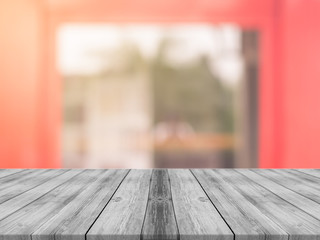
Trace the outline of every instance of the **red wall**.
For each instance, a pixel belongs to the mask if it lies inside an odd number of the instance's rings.
[[[0,167],[8,168],[13,167],[34,167],[38,165],[39,156],[38,139],[38,129],[37,129],[39,109],[39,76],[40,54],[41,49],[39,49],[41,32],[40,27],[41,20],[39,7],[37,1],[7,0],[1,0],[0,7]]]
[[[320,67],[318,63],[320,58],[320,0],[314,0],[198,0],[165,0],[159,1],[137,0],[133,1],[127,0],[118,1],[101,0],[2,0],[0,6],[0,167],[60,167],[61,85],[55,66],[55,32],[59,24],[70,21],[83,22],[91,21],[118,22],[142,21],[147,22],[207,22],[211,23],[228,22],[235,22],[246,28],[255,28],[261,31],[259,109],[259,149],[260,167],[320,167],[320,149],[316,140],[320,140],[320,113],[318,91],[320,87]]]
[[[280,118],[282,135],[281,137],[280,148],[279,166],[284,167],[310,167],[308,168],[320,167],[320,149],[319,145],[320,141],[320,13],[320,1],[316,0],[286,0],[282,7],[283,20],[282,25],[282,29],[281,55],[281,75],[278,79],[281,83],[281,97],[282,103],[281,108],[282,114],[274,117]]]

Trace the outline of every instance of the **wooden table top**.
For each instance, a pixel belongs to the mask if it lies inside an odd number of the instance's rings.
[[[46,169],[36,170],[29,169],[23,170],[14,169],[10,170],[0,170],[0,240],[54,240],[65,240],[162,239],[217,239],[221,240],[274,239],[296,239],[303,240],[320,239],[320,170],[295,170],[203,169],[112,170],[69,170],[65,169],[53,170]]]

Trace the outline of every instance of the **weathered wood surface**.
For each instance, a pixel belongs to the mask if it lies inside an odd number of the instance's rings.
[[[171,188],[169,180],[168,171],[166,170],[158,170],[153,170],[150,186],[149,197],[148,202],[142,234],[142,239],[145,240],[159,239],[178,240],[178,228],[176,223],[171,194]]]
[[[110,170],[94,170],[10,169],[12,170],[0,169],[0,240],[116,240],[121,239],[136,240],[181,240],[210,240],[320,240],[320,169],[287,169],[281,170],[265,169],[198,169]]]

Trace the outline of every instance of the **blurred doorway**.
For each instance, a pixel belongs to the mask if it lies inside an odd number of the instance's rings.
[[[189,167],[257,167],[257,134],[258,42],[258,33],[254,31],[245,31],[235,25],[226,24],[218,25],[199,24],[152,25],[65,24],[60,28],[58,36],[58,65],[63,78],[63,128],[62,137],[63,167],[110,168]]]

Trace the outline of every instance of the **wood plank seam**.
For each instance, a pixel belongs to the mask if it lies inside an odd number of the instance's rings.
[[[57,188],[64,184],[65,184],[70,181],[74,178],[81,174],[85,172],[87,170],[83,170],[85,171],[82,171],[75,175],[69,179],[68,180],[68,181],[61,184],[55,187],[45,194],[39,197],[40,198],[47,194],[48,194]],[[37,230],[37,229],[42,227],[47,221],[44,221],[43,223],[36,227],[38,228],[34,230],[30,235],[30,239],[33,240],[33,235]],[[53,177],[55,178],[63,174],[65,174],[71,170],[72,169],[67,169],[65,173],[59,174],[60,175]],[[28,205],[32,203],[32,202],[28,204]],[[54,238],[55,240],[55,236],[54,234]],[[49,218],[48,221],[50,220]]]
[[[27,192],[32,190],[37,187],[39,187],[39,186],[44,184],[49,181],[61,175],[66,173],[67,172],[71,170],[66,170],[66,172],[62,172],[59,174],[55,176],[53,176],[42,182],[37,185],[35,185],[31,188],[26,190],[27,191],[22,191],[22,192],[14,196],[13,197],[6,200],[0,203],[1,204],[6,203],[4,202],[10,201],[10,200],[19,196]],[[35,201],[38,199],[33,200]],[[17,172],[20,173],[22,172]]]
[[[18,208],[14,211],[13,211],[9,214],[2,218],[0,220],[1,221],[9,217],[16,212],[35,202],[39,199],[53,190],[63,184],[65,183],[63,181],[62,183],[54,188],[49,190],[49,191],[42,195],[36,198],[30,202],[25,205],[24,205],[20,208]],[[22,193],[17,195],[12,198],[11,198],[6,201],[1,203],[1,205],[2,207],[2,204],[6,204],[6,203],[15,199],[21,195],[25,194],[33,190],[42,185],[47,183],[51,180],[57,177],[57,176],[55,176],[49,179],[49,180],[42,183]],[[66,170],[66,172],[63,172],[60,174],[58,176],[65,174],[71,170]],[[76,176],[75,174],[74,178]]]
[[[290,191],[291,191],[302,196],[303,197],[308,199],[318,204],[320,204],[320,202],[317,201],[303,194],[297,190],[292,189],[283,184],[280,183],[276,181],[271,178],[267,178],[268,180],[273,182],[289,190]],[[266,178],[266,176],[262,175],[260,172],[256,171],[253,172],[261,176],[262,177]],[[311,176],[313,175],[308,175]],[[276,195],[278,196],[277,193]],[[301,207],[300,209],[302,210]]]
[[[146,208],[142,230],[140,240],[156,240],[160,239],[171,240],[179,240],[178,227],[174,210],[172,200],[171,186],[169,178],[169,174],[167,169],[154,169],[151,175],[149,185],[148,202]]]
[[[131,171],[131,168],[125,175],[111,196],[109,200],[101,210],[99,214],[98,214],[96,218],[92,223],[88,229],[85,234],[85,240],[87,240],[87,235],[90,230],[105,209],[116,193],[121,185],[122,185],[123,182]]]
[[[65,203],[60,201],[56,198],[52,199],[56,195],[47,194],[58,186],[65,185],[66,181],[74,177],[84,170],[75,170],[71,171],[67,170],[53,170],[53,173],[64,172],[60,178],[54,178],[54,181],[49,181],[49,184],[45,183],[40,190],[37,186],[37,190],[30,193],[26,195],[22,201],[14,203],[19,204],[18,211],[12,211],[6,219],[1,221],[0,224],[1,225],[0,230],[1,234],[0,235],[2,239],[31,239],[31,234],[39,222],[39,220],[37,224],[37,219],[39,215],[47,216],[48,212],[41,214],[44,209],[43,205],[46,205],[46,209],[49,209],[46,203],[51,201],[51,206],[58,205],[62,205]],[[41,198],[45,196],[47,196],[47,201],[40,201],[40,197]],[[6,206],[10,209],[14,204]],[[29,203],[24,205],[23,205],[25,200]],[[22,205],[26,208],[21,208]]]
[[[51,240],[50,235],[55,237],[53,238],[57,240],[68,240],[84,240],[86,231],[90,227],[92,222],[96,219],[98,215],[108,202],[114,192],[128,172],[129,170],[111,170],[100,170],[89,170],[92,171],[96,171],[99,175],[87,184],[85,189],[81,191],[74,199],[75,203],[68,204],[62,207],[58,214],[54,216],[44,224],[39,225],[32,234],[32,239],[37,240]],[[94,202],[95,208],[88,211]],[[124,172],[124,174],[116,174],[117,171],[119,173]],[[83,219],[87,219],[89,221],[83,221]],[[119,180],[114,181],[115,179]]]
[[[178,224],[177,219],[175,208],[175,207],[172,200],[172,186],[170,176],[168,170],[169,169],[166,169],[167,175],[168,173],[168,178],[170,189],[170,195],[172,204],[173,212],[174,217],[177,228],[177,240],[180,240],[180,235],[179,228]]]
[[[286,201],[282,199],[275,194],[269,191],[252,180],[243,175],[236,171],[232,172],[233,171],[220,170],[223,174],[224,178],[229,182],[242,194],[246,195],[247,200],[258,207],[261,212],[280,226],[286,232],[290,235],[289,239],[293,240],[295,239],[299,240],[304,239],[316,239],[316,236],[320,236],[319,225],[320,227],[319,220],[312,217]]]
[[[221,212],[225,219],[233,230],[234,231],[236,240],[263,240],[267,239],[272,240],[288,240],[289,238],[288,233],[283,230],[280,226],[261,211],[257,205],[247,200],[245,195],[237,190],[234,186],[238,185],[238,182],[232,183],[229,180],[233,178],[233,170],[224,170],[229,172],[229,176],[223,176],[226,174],[220,174],[221,170],[203,169],[205,170],[192,170],[216,206]],[[240,182],[239,185],[243,185]]]
[[[320,239],[320,170],[311,169],[285,170],[233,169],[170,169],[136,170],[76,170],[64,169],[56,170],[45,169],[41,170],[18,171],[13,176],[11,171],[1,171],[0,176],[9,176],[0,178],[0,240],[159,240],[288,240],[311,240]]]
[[[288,201],[281,196],[275,193],[271,190],[259,183],[255,181],[253,182],[266,190],[272,194],[278,197],[288,204],[289,204],[295,208],[300,210],[301,211],[305,213],[314,219],[318,221],[320,220],[309,213],[305,211],[305,210],[298,207],[292,203]],[[250,180],[251,182],[252,180],[240,171],[236,170],[238,172],[246,178]],[[288,190],[293,192],[295,192],[289,189]],[[288,235],[290,236],[290,234]],[[290,237],[288,238],[290,239]]]
[[[214,239],[225,240],[234,240],[234,234],[213,205],[205,193],[192,173],[187,169],[168,169],[171,179],[173,204],[176,206],[175,211],[176,213],[180,236],[180,240],[210,240]]]
[[[294,189],[288,188],[277,182],[276,182],[271,178],[272,179],[266,177],[268,176],[263,176],[256,172],[258,172],[259,171],[249,170],[250,174],[246,174],[251,176],[250,179],[254,181],[253,177],[256,176],[261,179],[263,179],[267,180],[267,185],[260,183],[258,179],[257,178],[255,182],[266,189],[267,189],[285,201],[289,203],[317,220],[319,220],[320,208],[319,202],[318,202],[313,199],[301,194],[301,193],[295,191]],[[290,174],[290,172],[284,172],[284,174]],[[282,188],[281,192],[278,188]],[[273,184],[274,187],[272,187],[272,182]],[[252,174],[256,174],[254,175],[250,175]],[[296,177],[295,175],[292,176]],[[283,195],[282,193],[283,190]]]
[[[9,176],[13,176],[12,175],[26,171],[28,169],[20,169],[20,171],[14,172],[10,174],[3,176],[0,177],[0,179],[5,178]],[[2,169],[0,170],[4,170],[6,169]]]
[[[142,226],[140,234],[140,240],[143,240],[143,230],[145,223],[147,212],[148,207],[150,203],[149,204],[150,199],[151,187],[151,183],[153,175],[155,170],[153,168],[149,181],[149,186],[148,199],[148,203],[147,201],[145,212]]]
[[[205,190],[202,185],[199,181],[197,177],[195,175],[191,169],[189,169],[189,170],[194,177],[197,181],[204,192],[211,203],[219,214],[223,220],[229,228],[233,235],[233,240],[235,240],[235,234],[228,222],[227,222],[219,210],[212,201],[211,199]]]
[[[23,207],[25,207],[35,202],[39,199],[45,195],[49,193],[60,186],[66,183],[62,183],[53,188],[49,191],[35,199],[26,205]],[[54,177],[50,179],[47,181],[43,182],[43,183],[36,186],[34,187],[37,187],[53,179],[54,178],[58,177],[56,176],[54,176]],[[67,170],[65,170],[67,171],[58,175],[59,176],[63,174],[65,174],[71,170],[69,169]],[[80,171],[79,173],[69,179],[70,180],[72,179],[81,173]],[[14,211],[12,214],[8,215],[8,217],[14,213]],[[27,191],[29,191],[33,189],[33,188],[29,190]]]
[[[128,175],[104,210],[87,234],[87,240],[117,240],[115,239],[122,240],[140,240],[141,234],[141,229],[143,226],[143,220],[148,200],[149,188],[149,180],[153,171],[149,169],[144,170],[134,169]]]
[[[302,170],[306,170],[304,169],[291,169],[294,171],[298,171],[296,172],[302,173],[306,175],[311,176],[317,178],[319,178],[320,180],[320,175],[319,176],[312,174],[309,173]],[[318,169],[312,169],[315,170],[320,170]],[[318,173],[320,174],[320,172]]]

